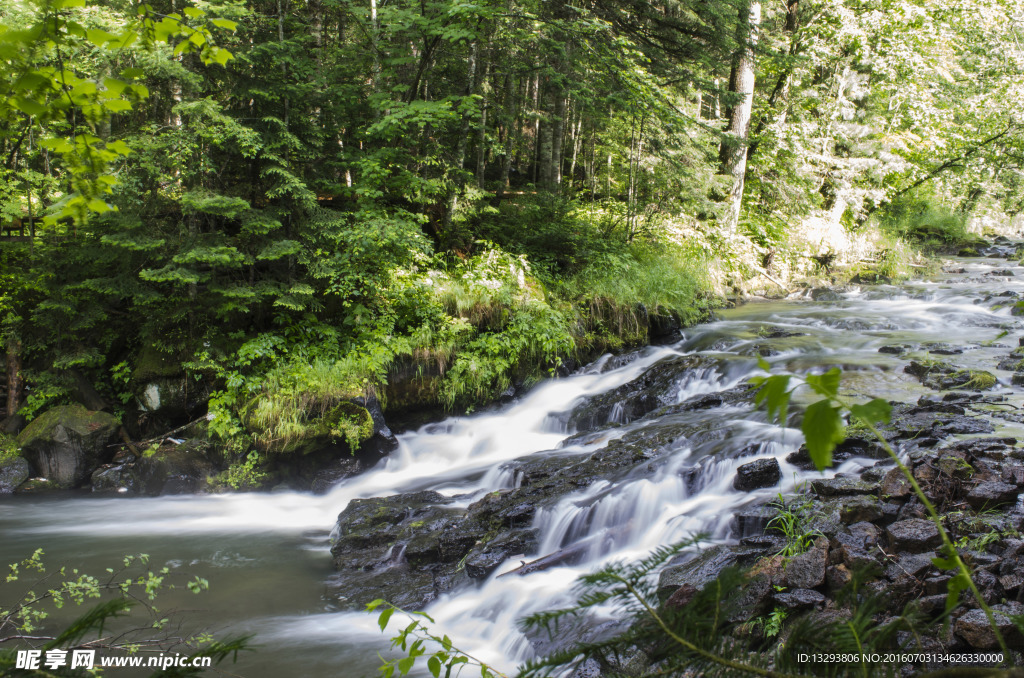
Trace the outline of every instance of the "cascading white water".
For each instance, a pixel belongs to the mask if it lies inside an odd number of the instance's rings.
[[[515,487],[519,480],[506,463],[540,452],[584,456],[651,423],[652,419],[632,421],[623,407],[612,407],[609,422],[623,425],[559,448],[570,433],[555,413],[635,379],[660,360],[701,351],[721,357],[729,369],[706,368],[685,373],[677,385],[677,401],[730,388],[756,370],[754,358],[765,345],[772,348],[768,361],[800,370],[842,365],[848,370],[844,385],[867,394],[912,400],[925,391],[914,381],[892,370],[900,364],[895,357],[878,353],[879,346],[903,342],[948,342],[974,347],[956,358],[959,366],[990,368],[1001,349],[981,344],[998,336],[1001,326],[1015,326],[1007,308],[995,309],[976,303],[984,287],[977,279],[999,261],[969,263],[967,277],[872,291],[852,291],[834,303],[781,302],[752,305],[724,313],[725,319],[692,329],[678,346],[646,349],[635,361],[610,370],[607,357],[569,378],[548,381],[499,411],[449,419],[400,436],[400,448],[375,469],[343,482],[323,497],[293,492],[128,499],[17,497],[0,499],[0,561],[11,562],[40,546],[80,566],[105,566],[124,553],[146,549],[174,566],[208,575],[226,610],[211,608],[207,616],[215,626],[256,632],[263,649],[237,671],[247,676],[293,675],[326,676],[371,674],[376,649],[384,644],[373,619],[362,613],[334,612],[319,599],[329,568],[326,537],[335,517],[353,499],[429,489],[460,498],[463,507],[485,492]],[[542,532],[537,553],[521,555],[525,561],[580,542],[586,544],[583,562],[521,576],[497,576],[520,564],[512,559],[477,587],[457,590],[434,602],[429,609],[439,628],[465,650],[510,670],[534,650],[515,622],[524,615],[567,603],[574,578],[602,563],[645,555],[652,548],[702,532],[727,540],[734,514],[743,506],[792,489],[812,474],[798,471],[784,460],[800,443],[799,433],[764,424],[763,417],[742,403],[685,415],[707,418],[730,435],[696,446],[683,439],[655,460],[652,472],[601,480],[536,512],[533,525]],[[780,486],[740,493],[731,487],[737,466],[760,457],[778,458],[783,473]],[[870,463],[850,460],[839,471],[851,471]],[[1015,280],[1000,281],[1000,289],[1023,290]],[[784,331],[779,338],[763,338],[764,329]],[[349,672],[337,671],[342,660]]]

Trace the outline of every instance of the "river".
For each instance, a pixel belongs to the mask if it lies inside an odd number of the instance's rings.
[[[902,370],[906,359],[878,351],[883,345],[945,343],[965,350],[949,359],[957,366],[990,370],[1016,341],[1022,322],[985,298],[1005,291],[1024,292],[1024,268],[1010,266],[1016,277],[986,275],[1008,267],[1006,259],[958,259],[965,271],[899,285],[856,288],[828,301],[806,298],[750,304],[721,312],[717,320],[688,329],[678,345],[644,349],[633,362],[608,370],[607,357],[567,378],[547,381],[500,410],[447,420],[400,436],[400,448],[376,469],[345,481],[323,497],[293,492],[99,499],[79,494],[0,497],[0,563],[14,562],[42,547],[46,561],[100,574],[127,553],[149,553],[153,565],[208,578],[212,589],[198,598],[180,588],[160,598],[162,609],[182,608],[187,618],[219,635],[254,634],[252,648],[227,673],[256,678],[284,676],[374,676],[386,640],[370,615],[339,610],[326,585],[332,574],[329,536],[337,516],[351,499],[430,489],[470,500],[515,485],[515,474],[502,467],[505,462],[556,449],[570,433],[557,415],[574,403],[629,382],[666,357],[701,352],[719,359],[720,368],[689,372],[673,391],[678,401],[731,388],[757,371],[756,357],[763,354],[771,364],[795,371],[842,366],[847,393],[909,401],[932,392]],[[799,446],[800,433],[770,425],[748,403],[693,413],[731,431],[729,436],[695,448],[682,444],[658,461],[654,473],[598,482],[568,497],[533,520],[541,530],[541,547],[526,560],[586,538],[594,544],[583,563],[523,576],[495,577],[519,564],[519,559],[504,564],[486,581],[435,601],[428,611],[459,646],[509,670],[531,655],[531,646],[514,622],[525,614],[566,604],[574,577],[608,560],[629,558],[700,531],[728,541],[735,511],[792,488],[813,473],[799,471],[784,459]],[[736,467],[754,457],[776,456],[783,470],[780,486],[740,493],[731,487]],[[633,429],[653,423],[649,417],[617,426],[595,440],[557,449],[557,454],[584,454]],[[1009,387],[1009,373],[995,371],[1012,404],[1024,405],[1021,390]],[[688,489],[684,476],[691,467],[700,466],[700,490]],[[1024,436],[1020,425],[1003,422],[996,434]],[[850,459],[838,471],[850,471],[875,462]]]

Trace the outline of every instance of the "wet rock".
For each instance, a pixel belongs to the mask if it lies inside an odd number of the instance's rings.
[[[852,580],[852,574],[848,568],[842,564],[830,566],[826,570],[826,582],[829,588],[834,591],[840,590],[849,584]]]
[[[791,559],[785,568],[784,576],[786,584],[791,588],[808,589],[815,588],[824,583],[828,552],[828,538],[818,537],[810,550]]]
[[[884,497],[899,498],[906,497],[913,493],[913,488],[910,482],[899,468],[894,468],[886,473],[881,482],[880,489],[880,495]]]
[[[772,597],[773,601],[782,607],[791,610],[797,610],[811,608],[820,608],[824,606],[825,602],[825,596],[817,591],[806,589],[797,589],[789,592],[775,593]]]
[[[1015,277],[1014,272],[1010,269],[998,269],[989,272],[983,275],[989,276],[1008,277]]]
[[[840,510],[840,520],[846,524],[865,522],[869,522],[880,519],[883,515],[877,498],[869,496],[857,496],[844,503]]]
[[[386,422],[379,400],[375,397],[354,399],[355,404],[363,406],[369,414],[372,422],[372,431],[369,436],[360,443],[355,456],[359,459],[362,465],[367,468],[372,466],[398,448],[399,444],[396,437]]]
[[[139,493],[142,488],[142,484],[134,464],[112,464],[102,466],[91,474],[91,485],[93,493],[102,494],[117,494],[134,495]]]
[[[975,609],[969,611],[956,620],[953,627],[956,634],[962,638],[972,647],[976,649],[994,649],[999,646],[994,632],[983,610]],[[1020,647],[1021,636],[1009,616],[1024,614],[1024,607],[1020,603],[1012,602],[1004,604],[992,606],[996,625],[1000,633],[1011,647]]]
[[[580,432],[590,431],[610,423],[627,423],[674,402],[678,393],[690,381],[706,377],[724,368],[721,360],[697,354],[666,358],[656,363],[631,382],[586,400],[561,416],[570,428]]]
[[[329,467],[315,472],[310,487],[313,493],[319,495],[326,494],[335,485],[343,480],[359,473],[365,467],[357,458],[342,458],[337,460]]]
[[[896,522],[886,528],[886,532],[889,538],[890,548],[894,551],[918,553],[933,549],[942,542],[937,528],[932,521],[923,519],[913,518]]]
[[[817,288],[813,288],[810,292],[810,296],[812,300],[820,302],[830,302],[841,301],[843,297],[841,294],[832,288],[826,287],[821,287]]]
[[[892,345],[881,346],[878,350],[878,352],[883,354],[902,355],[914,349],[914,345],[904,344],[896,344]]]
[[[665,601],[682,586],[688,585],[700,590],[707,584],[716,579],[725,568],[749,565],[765,553],[761,548],[720,544],[704,550],[695,556],[691,555],[680,556],[669,563],[660,573],[658,585],[658,596]]]
[[[911,361],[909,365],[904,368],[905,372],[919,378],[925,386],[938,390],[948,390],[956,388],[974,391],[981,391],[993,388],[997,383],[996,377],[987,371],[964,369],[958,369],[947,363]]]
[[[769,524],[778,514],[778,509],[765,505],[760,505],[742,509],[736,513],[734,519],[734,533],[740,538],[763,534]]]
[[[144,456],[135,464],[142,491],[150,496],[185,494],[195,493],[206,489],[210,478],[218,473],[218,469],[207,453],[205,441],[191,440],[180,445],[166,444],[150,456]]]
[[[43,493],[59,489],[54,482],[46,478],[29,478],[15,489],[15,494],[32,494]]]
[[[927,552],[919,554],[902,554],[895,561],[890,564],[886,570],[886,576],[890,579],[894,581],[898,580],[903,577],[908,577],[923,578],[933,566],[932,561],[936,556],[935,552]]]
[[[838,476],[834,478],[813,480],[811,484],[812,491],[819,496],[828,497],[846,496],[870,494],[877,492],[879,487],[878,483],[874,483],[855,478]]]
[[[1019,493],[1017,486],[1000,481],[988,481],[980,483],[971,490],[967,497],[968,504],[977,509],[993,508],[997,506],[1016,503]]]
[[[931,353],[942,355],[961,355],[964,351],[962,347],[961,347],[946,343],[925,343],[921,348]]]
[[[677,609],[681,609],[690,603],[699,591],[698,588],[690,584],[683,584],[666,600],[665,605],[670,608]]]
[[[5,460],[0,461],[0,495],[13,493],[15,489],[29,478],[31,474],[31,470],[28,461],[19,455]]]
[[[75,488],[84,483],[94,470],[111,459],[114,450],[109,446],[117,439],[119,424],[113,416],[105,412],[95,412],[87,410],[79,404],[52,408],[30,423],[18,437],[17,442],[22,454],[28,461],[35,475],[49,479],[56,488]]]
[[[739,491],[747,491],[774,486],[781,480],[781,470],[776,458],[764,458],[739,466],[732,486]]]
[[[539,529],[519,529],[503,535],[491,541],[475,546],[465,559],[465,568],[469,577],[476,579],[485,579],[506,560],[511,557],[535,552],[538,545]]]

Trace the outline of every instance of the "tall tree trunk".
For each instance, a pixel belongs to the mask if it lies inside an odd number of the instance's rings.
[[[562,171],[563,140],[565,128],[565,121],[567,109],[567,99],[559,86],[556,97],[552,135],[552,146],[549,175],[552,187],[556,189],[561,185]]]
[[[11,417],[15,416],[20,408],[23,385],[21,366],[21,341],[11,335],[7,342],[7,393],[6,416]]]
[[[553,183],[552,170],[553,136],[554,124],[552,111],[553,105],[550,87],[545,87],[543,98],[543,119],[540,123],[537,144],[537,184],[539,188],[549,189]]]
[[[764,113],[759,120],[752,134],[752,140],[748,149],[748,165],[751,158],[755,155],[760,142],[759,138],[770,122],[769,118],[779,102],[784,106],[779,114],[777,122],[781,125],[785,123],[786,115],[786,104],[789,94],[793,66],[792,62],[780,71],[775,85],[769,97]],[[796,32],[798,27],[799,9],[799,0],[788,0],[786,21],[783,29],[792,36],[788,53],[790,57],[794,59],[800,51],[800,39]]]
[[[277,23],[278,31],[278,40],[283,52],[284,41],[284,17],[285,17],[281,0],[277,0],[277,5],[278,19]],[[287,131],[289,124],[289,100],[286,95],[283,100],[284,110],[284,115],[283,119],[284,127]],[[281,71],[284,82],[288,82],[288,76],[286,62],[282,57],[281,64]]]
[[[737,36],[740,47],[734,56],[730,80],[730,92],[738,96],[736,103],[729,109],[727,130],[723,136],[720,148],[720,173],[733,178],[725,218],[726,231],[733,233],[737,231],[741,211],[747,160],[747,144],[749,136],[755,79],[754,68],[754,47],[756,43],[761,16],[761,0],[751,0],[746,7],[741,7]]]
[[[450,190],[447,208],[445,212],[443,233],[447,237],[457,205],[458,197],[465,185],[463,173],[470,131],[471,116],[468,112],[463,114],[453,167],[456,177],[455,184]],[[476,88],[476,75],[478,42],[474,40],[471,45],[467,66],[467,82],[466,97],[472,96]]]
[[[491,53],[488,49],[483,77],[481,83],[482,100],[481,105],[481,117],[477,132],[476,167],[475,172],[477,185],[482,191],[485,186],[486,156],[486,136],[488,112],[490,103],[490,94],[491,88],[489,83],[491,67]]]

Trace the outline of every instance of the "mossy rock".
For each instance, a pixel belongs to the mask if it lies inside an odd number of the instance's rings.
[[[184,373],[180,361],[176,357],[161,351],[151,346],[147,346],[141,350],[136,358],[132,375],[132,380],[137,383],[143,383],[162,378],[181,377]]]
[[[105,412],[90,411],[78,404],[56,407],[48,411],[30,423],[17,439],[19,448],[32,467],[34,475],[49,479],[55,485],[62,488],[74,488],[87,481],[94,470],[111,459],[114,450],[108,446],[116,440],[120,424],[115,417]]]
[[[1013,304],[1010,311],[1011,315],[1016,316],[1024,316],[1024,301],[1018,301]]]

